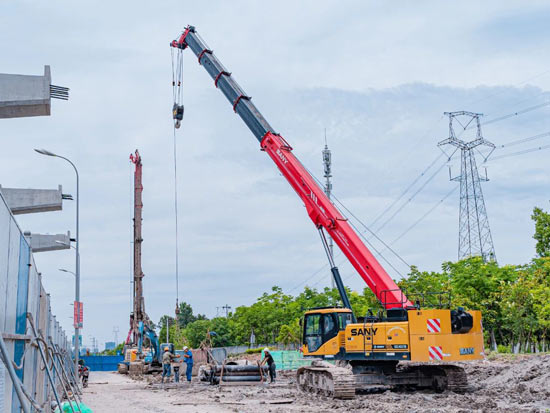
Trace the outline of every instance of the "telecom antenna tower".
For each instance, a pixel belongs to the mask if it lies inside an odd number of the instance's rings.
[[[480,118],[482,114],[463,111],[445,113],[449,118],[449,138],[437,143],[440,148],[446,145],[451,145],[461,150],[461,172],[459,176],[452,178],[449,170],[450,180],[460,182],[459,242],[458,253],[459,260],[473,256],[481,256],[484,261],[496,261],[496,257],[486,209],[480,181],[488,181],[487,174],[483,177],[479,177],[474,151],[480,146],[485,146],[491,149],[485,157],[486,160],[495,149],[495,145],[484,138],[481,131]],[[460,135],[470,129],[476,128],[475,137],[471,140],[467,141],[459,139]],[[457,138],[455,131],[456,122],[459,126],[460,132]]]
[[[324,168],[325,186],[324,191],[329,199],[331,198],[332,185],[331,180],[331,152],[328,147],[326,135],[326,128],[325,130],[325,146],[322,152]],[[329,235],[328,242],[329,252],[333,260],[334,259],[333,244],[333,240]],[[330,280],[331,278],[331,285],[332,289],[336,288],[333,276],[331,272]]]

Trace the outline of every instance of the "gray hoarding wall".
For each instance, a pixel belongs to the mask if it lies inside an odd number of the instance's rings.
[[[70,351],[69,343],[65,334],[51,312],[49,295],[45,292],[28,243],[0,193],[0,332],[6,344],[9,362],[16,365],[16,373],[29,394],[48,411],[52,388],[47,379],[42,359],[33,339],[28,315],[31,315],[35,325],[45,338],[49,338],[64,351]],[[0,367],[0,413],[20,413],[20,403],[10,378],[3,363]],[[57,388],[61,385],[59,378],[54,374]]]

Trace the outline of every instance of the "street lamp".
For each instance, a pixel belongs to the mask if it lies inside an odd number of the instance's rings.
[[[79,176],[77,168],[72,161],[67,158],[44,149],[35,149],[35,151],[42,155],[61,158],[71,164],[76,174],[76,248],[75,267],[76,273],[74,273],[75,277],[75,300],[78,304],[80,301],[80,267],[79,244]],[[78,323],[75,323],[75,371],[78,372],[79,363],[79,330]]]
[[[69,273],[76,277],[76,274],[74,272],[64,269],[59,269],[59,271]]]

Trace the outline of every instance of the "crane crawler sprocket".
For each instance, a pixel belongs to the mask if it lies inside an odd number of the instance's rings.
[[[355,387],[356,389],[355,377],[350,369],[335,366],[329,363],[323,362],[313,362],[311,366],[305,366],[298,369],[297,374],[297,385],[300,390],[310,393],[317,393],[329,397],[340,399],[353,399],[355,396]]]

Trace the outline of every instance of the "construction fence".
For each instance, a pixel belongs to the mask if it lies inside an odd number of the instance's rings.
[[[18,381],[27,395],[22,399],[26,411],[37,411],[36,406],[40,406],[48,413],[53,388],[47,377],[47,371],[52,368],[52,380],[56,389],[60,388],[62,369],[66,368],[66,375],[74,372],[68,370],[70,366],[70,347],[65,333],[51,311],[50,297],[43,288],[40,274],[37,270],[29,244],[23,235],[0,192],[0,335],[0,413],[18,413],[22,411]],[[48,370],[42,360],[39,343],[48,362]],[[30,410],[31,403],[28,399],[33,399],[35,408]],[[41,336],[41,340],[37,340],[35,334]],[[16,378],[12,379],[10,372],[15,374]]]
[[[311,359],[305,359],[300,351],[295,351],[291,350],[289,351],[283,350],[281,351],[270,351],[276,366],[276,370],[295,370],[302,366],[311,365]],[[262,356],[263,358],[263,351]]]
[[[117,371],[118,367],[118,364],[124,360],[124,357],[115,355],[116,356],[82,356],[81,358],[84,362],[87,367],[92,371]]]
[[[274,348],[281,348],[275,344],[266,345],[266,347],[271,348],[270,353],[272,356],[276,365],[276,370],[295,370],[303,366],[311,364],[311,359],[305,359],[300,351],[294,350],[274,350]],[[247,346],[232,346],[230,347],[223,347],[211,348],[211,353],[217,363],[222,364],[228,356],[241,354],[246,352],[250,348]],[[202,350],[193,350],[193,355],[195,359],[195,363],[198,365],[206,363],[206,353]],[[261,359],[264,355],[263,349],[261,352]],[[296,346],[288,346],[292,348]]]

